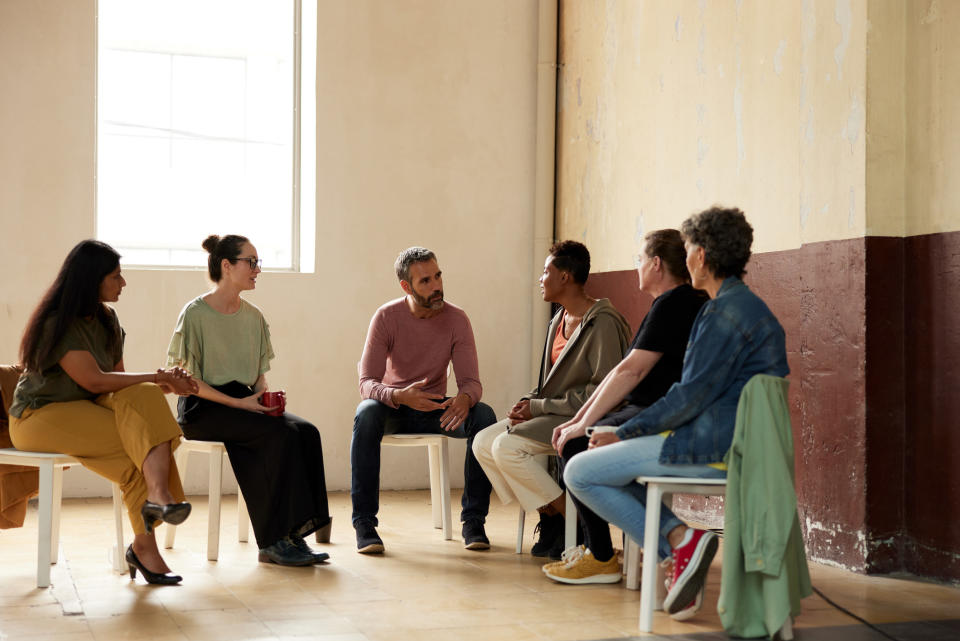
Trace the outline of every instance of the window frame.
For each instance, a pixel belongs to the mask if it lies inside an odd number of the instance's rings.
[[[316,228],[317,104],[317,30],[318,0],[290,0],[293,10],[293,54],[292,58],[293,76],[292,88],[293,94],[291,184],[291,265],[282,267],[265,266],[262,271],[284,273],[316,273]],[[95,10],[97,18],[95,32],[96,63],[94,67],[95,96],[94,145],[94,235],[100,240],[99,184],[100,142],[100,2],[97,0]],[[168,271],[191,271],[206,270],[205,266],[184,264],[134,263],[122,262],[125,269]]]

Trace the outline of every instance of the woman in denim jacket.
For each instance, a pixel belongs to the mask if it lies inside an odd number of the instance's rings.
[[[637,541],[643,541],[646,490],[633,480],[640,475],[721,478],[726,475],[723,459],[732,441],[740,392],[750,378],[758,373],[782,377],[788,374],[784,330],[767,306],[741,280],[750,256],[753,231],[740,210],[715,207],[689,217],[681,226],[693,287],[707,291],[711,299],[703,306],[691,330],[680,382],[672,386],[665,396],[614,431],[593,433],[588,451],[573,458],[563,474],[568,488],[589,507]],[[673,557],[673,579],[663,608],[676,619],[688,619],[700,609],[706,573],[718,546],[715,533],[686,527],[666,506],[660,512],[660,557]]]

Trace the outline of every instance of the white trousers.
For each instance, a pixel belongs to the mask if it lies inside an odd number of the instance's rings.
[[[525,511],[531,512],[551,502],[562,495],[563,491],[536,457],[543,455],[556,455],[555,450],[548,444],[510,433],[505,430],[510,423],[509,419],[504,419],[480,431],[475,437],[473,443],[473,452],[503,504],[517,500]]]

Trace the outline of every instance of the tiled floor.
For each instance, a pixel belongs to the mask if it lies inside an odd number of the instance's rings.
[[[459,539],[443,542],[441,532],[432,528],[428,492],[384,492],[380,530],[388,550],[383,557],[357,555],[349,522],[349,496],[341,493],[330,495],[334,516],[333,543],[317,547],[331,553],[331,563],[313,568],[285,568],[257,563],[255,543],[236,543],[235,498],[225,497],[219,562],[206,561],[206,497],[194,497],[194,513],[178,532],[176,549],[165,552],[169,565],[185,577],[179,587],[151,587],[110,571],[106,559],[112,531],[112,514],[109,500],[64,500],[61,530],[62,561],[53,568],[53,589],[36,589],[36,510],[30,510],[25,528],[0,531],[0,639],[71,641],[134,639],[321,639],[325,641],[496,640],[624,639],[638,636],[638,593],[615,586],[569,586],[554,584],[541,576],[539,559],[514,554],[517,508],[494,505],[487,528],[495,547],[488,552],[465,551]],[[960,639],[960,592],[958,588],[896,578],[870,578],[811,563],[814,584],[834,600],[904,641]],[[814,596],[804,600],[804,612],[797,621],[796,638],[802,641],[870,641],[883,638]],[[658,612],[652,638],[724,639],[714,607],[719,589],[719,565],[711,570],[705,610],[689,623],[675,622]],[[524,550],[528,552],[533,537],[528,527]]]

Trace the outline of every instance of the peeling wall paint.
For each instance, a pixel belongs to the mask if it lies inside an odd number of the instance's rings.
[[[577,96],[576,107],[566,100],[558,125],[563,143],[558,151],[557,227],[559,236],[585,238],[588,246],[607,239],[612,243],[597,259],[598,270],[630,268],[634,251],[632,235],[608,233],[618,225],[633,228],[634,208],[643,208],[648,228],[676,227],[690,213],[715,203],[732,203],[744,208],[755,227],[756,251],[785,250],[821,240],[857,237],[865,232],[867,216],[864,192],[866,129],[865,68],[866,0],[789,3],[637,3],[622,1],[600,4],[561,2],[561,96]],[[855,192],[852,222],[848,211],[850,188]]]
[[[939,418],[960,412],[933,381],[913,392],[924,400],[905,410],[895,375],[904,365],[881,357],[908,351],[902,343],[915,325],[932,338],[906,357],[937,363],[935,372],[951,371],[947,354],[960,353],[956,297],[939,291],[918,298],[933,306],[908,323],[905,303],[894,294],[906,290],[904,265],[922,263],[922,256],[903,251],[933,233],[941,267],[926,266],[911,288],[921,292],[930,284],[960,292],[960,252],[939,233],[960,231],[960,117],[960,26],[960,2],[860,0],[747,3],[721,1],[644,4],[642,17],[633,2],[606,3],[602,17],[579,2],[562,2],[563,87],[582,77],[583,107],[559,121],[564,141],[559,150],[557,236],[584,239],[601,274],[628,273],[642,231],[677,225],[690,213],[716,202],[741,205],[754,227],[756,262],[751,261],[748,278],[786,326],[792,371],[798,484],[811,557],[847,568],[885,570],[906,558],[910,568],[943,568],[960,578],[960,533],[929,526],[938,509],[918,498],[924,509],[902,508],[904,434],[896,429],[912,422],[934,431],[912,437],[928,460],[960,455],[960,444]],[[631,64],[603,68],[612,34],[619,34],[620,59]],[[944,488],[939,495],[954,512],[960,511],[960,488]],[[911,478],[925,489],[933,478],[918,462]],[[598,140],[584,134],[586,122],[605,124]],[[616,120],[602,117],[615,104]]]
[[[840,28],[840,37],[839,41],[834,49],[833,55],[837,70],[838,79],[843,80],[843,74],[844,62],[850,42],[853,20],[850,0],[835,0],[834,20]]]
[[[782,75],[784,67],[783,66],[783,57],[787,44],[787,40],[780,40],[777,50],[774,56],[774,68],[775,72],[778,76]]]

